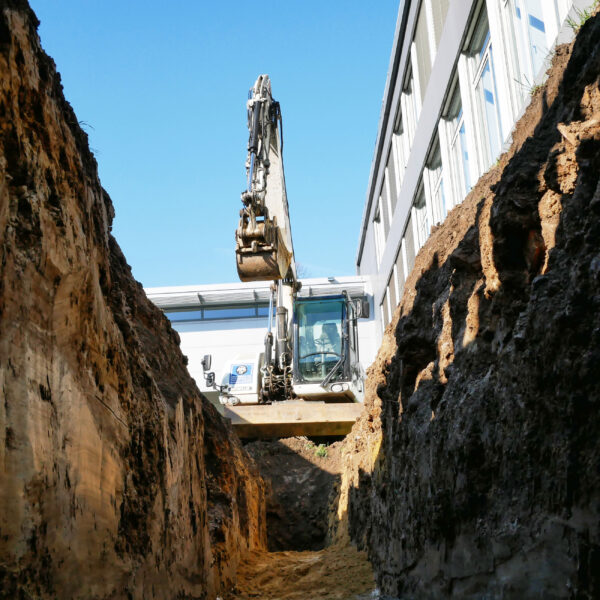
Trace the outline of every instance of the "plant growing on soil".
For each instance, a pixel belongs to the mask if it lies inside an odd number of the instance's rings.
[[[539,90],[543,89],[544,85],[545,85],[545,81],[541,83],[536,84],[530,82],[528,78],[525,76],[523,76],[524,82],[517,79],[514,79],[521,87],[525,89],[530,96],[534,96]],[[547,58],[551,56],[549,54]]]
[[[325,445],[323,444],[319,444],[315,451],[315,455],[319,457],[323,458],[327,457],[327,449]]]
[[[567,18],[567,25],[576,33],[580,30],[582,26],[586,23],[593,14],[600,4],[600,0],[596,0],[589,8],[583,10],[575,8],[576,18],[570,17]]]

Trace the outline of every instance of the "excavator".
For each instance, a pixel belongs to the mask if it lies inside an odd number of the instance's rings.
[[[249,92],[247,104],[249,138],[246,165],[247,186],[241,195],[240,221],[235,234],[237,272],[242,282],[272,281],[264,350],[256,356],[234,356],[218,386],[211,368],[211,356],[205,356],[202,364],[207,384],[220,392],[220,401],[238,434],[243,438],[282,437],[289,435],[332,436],[347,434],[361,410],[364,386],[364,373],[359,361],[357,319],[369,316],[369,302],[363,298],[352,298],[346,293],[323,297],[298,297],[302,285],[298,280],[293,245],[282,155],[283,139],[281,107],[273,98],[269,75],[260,75]]]

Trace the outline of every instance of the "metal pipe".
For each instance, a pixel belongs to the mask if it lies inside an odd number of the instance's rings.
[[[269,334],[272,330],[273,307],[273,306],[275,290],[271,286],[271,292],[269,300],[269,306],[268,327]]]
[[[254,102],[252,112],[252,118],[251,131],[248,146],[248,150],[250,153],[250,167],[248,175],[247,192],[251,191],[255,159],[258,150],[259,130],[259,124],[261,105],[262,101],[255,99]]]

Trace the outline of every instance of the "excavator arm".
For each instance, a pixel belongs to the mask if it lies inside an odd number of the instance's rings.
[[[236,235],[236,257],[238,274],[242,281],[287,280],[296,280],[296,273],[282,156],[281,113],[279,103],[274,100],[271,93],[271,84],[268,75],[260,75],[250,92],[247,104],[249,137],[246,165],[247,187],[241,196],[243,207],[240,212],[240,220]]]
[[[242,281],[273,281],[268,331],[265,338],[264,362],[261,369],[262,383],[259,398],[263,403],[293,398],[292,377],[293,349],[292,336],[292,320],[295,296],[300,286],[297,279],[282,156],[282,134],[280,105],[272,97],[269,75],[260,75],[249,93],[247,105],[249,138],[246,165],[247,187],[241,195],[242,205],[239,224],[236,233],[236,258],[238,274]],[[274,331],[271,324],[274,309],[276,321]]]
[[[236,260],[239,277],[243,281],[272,281],[268,328],[263,352],[253,360],[230,366],[240,375],[260,365],[255,391],[242,394],[251,397],[248,401],[241,400],[230,386],[220,387],[225,413],[242,437],[265,437],[297,435],[339,435],[349,432],[360,411],[360,405],[352,402],[363,388],[355,390],[355,373],[361,372],[358,360],[358,349],[347,341],[356,338],[356,319],[354,305],[345,293],[333,297],[297,300],[300,283],[297,278],[282,157],[282,135],[280,106],[272,97],[270,78],[261,74],[250,91],[247,104],[249,138],[246,164],[247,186],[241,195],[242,207],[236,235]],[[321,347],[310,349],[310,339],[316,345],[315,331],[320,333]],[[293,328],[295,309],[301,312],[300,324]],[[332,348],[326,347],[326,337]],[[345,343],[341,342],[340,334],[344,336]],[[215,388],[214,375],[210,380]]]

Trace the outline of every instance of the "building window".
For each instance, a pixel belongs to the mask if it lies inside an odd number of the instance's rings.
[[[468,53],[478,111],[479,128],[482,135],[482,148],[485,154],[484,162],[488,168],[500,153],[502,143],[501,124],[495,73],[494,68],[493,54],[486,9],[482,6],[468,49]]]
[[[427,212],[426,199],[423,185],[421,184],[413,205],[413,212],[415,220],[416,230],[416,242],[415,251],[417,252],[425,243],[428,237],[430,229],[430,225]]]
[[[421,100],[424,98],[431,73],[432,61],[426,11],[426,2],[422,0],[419,12],[413,42],[412,50],[417,73]]]
[[[435,44],[436,48],[438,47],[444,26],[449,5],[449,0],[430,0]]]
[[[459,83],[457,79],[446,110],[443,117],[449,149],[452,189],[455,203],[461,202],[471,188],[471,182],[466,129]]]
[[[268,304],[254,304],[250,305],[209,306],[192,309],[170,309],[164,313],[171,322],[176,323],[194,321],[225,320],[235,319],[264,318],[268,318]]]
[[[381,307],[383,322],[383,329],[389,324],[390,320],[390,309],[389,305],[387,288],[382,301]]]
[[[430,199],[432,217],[435,224],[443,222],[447,213],[446,199],[444,189],[444,181],[441,155],[439,141],[436,140],[430,153],[426,166],[428,195]]]
[[[397,117],[392,138],[392,153],[394,157],[395,166],[394,171],[396,175],[396,188],[399,193],[401,187],[406,166],[406,157],[408,153],[408,149],[405,145],[407,140],[404,131],[404,125],[402,119],[402,113],[400,110]]]
[[[392,205],[392,200],[390,196],[387,168],[384,171],[384,175],[381,187],[381,194],[380,192],[381,203],[384,219],[385,234],[386,240],[389,233],[394,207],[395,209],[395,201]]]
[[[393,150],[391,147],[388,158],[385,177],[385,181],[387,185],[387,190],[389,202],[390,214],[390,220],[392,219],[395,209],[397,203],[398,193],[397,181],[398,181],[396,173],[397,168],[395,163]]]
[[[379,197],[374,218],[375,239],[378,262],[380,262],[384,252],[386,240],[388,235],[390,226],[389,217],[389,209],[387,205],[387,195],[385,192],[385,180],[382,186],[382,193]]]
[[[413,215],[411,214],[407,223],[404,236],[403,243],[405,249],[406,255],[407,277],[413,267],[415,262],[416,250],[414,232]]]
[[[566,18],[573,2],[573,0],[555,0],[555,9],[557,13],[557,19],[559,28],[563,22]]]
[[[503,20],[509,41],[509,50],[512,58],[511,62],[513,86],[520,103],[524,102],[530,94],[537,78],[542,70],[549,51],[548,46],[547,31],[542,0],[504,0]],[[558,21],[556,7],[547,7],[545,12],[551,15],[551,20]]]
[[[395,262],[397,291],[396,292],[398,302],[400,302],[402,298],[406,276],[405,271],[405,266],[404,251],[405,245],[402,241]]]
[[[541,0],[511,0],[513,8],[517,34],[521,39],[521,43],[528,51],[523,54],[523,58],[528,57],[532,68],[532,84],[534,79],[541,69],[548,54],[548,50],[546,36],[546,26],[545,26]]]
[[[401,95],[402,113],[404,116],[404,130],[406,131],[407,139],[407,147],[410,151],[416,130],[418,114],[418,110],[416,94],[414,88],[414,83],[412,73],[412,69],[410,67],[406,77],[402,97]]]
[[[395,274],[395,268],[393,268],[390,277],[388,281],[387,290],[387,296],[389,300],[390,306],[390,319],[392,318],[396,308],[398,301],[397,297],[397,293],[394,274]]]
[[[381,192],[379,203],[382,218],[384,237],[384,243],[387,238],[390,229],[389,208],[385,183],[385,177],[382,183]]]

